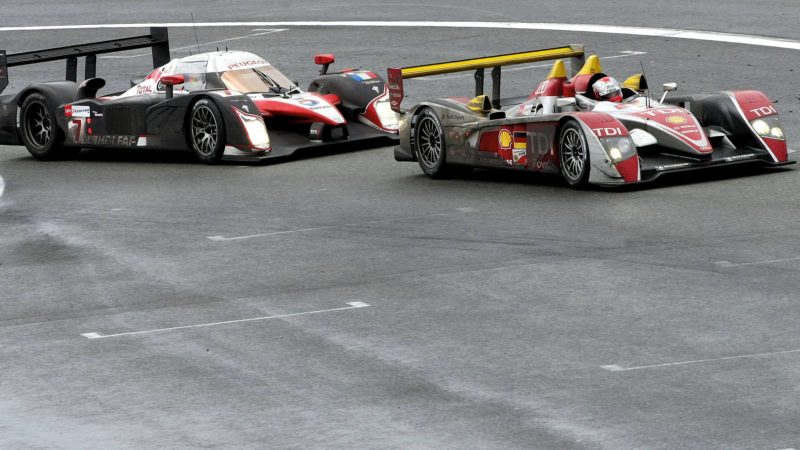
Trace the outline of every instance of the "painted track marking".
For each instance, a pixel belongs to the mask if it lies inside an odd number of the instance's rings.
[[[495,22],[449,22],[427,21],[287,21],[283,22],[200,22],[195,24],[188,22],[105,24],[56,25],[44,26],[20,26],[0,27],[0,31],[25,31],[132,28],[163,27],[183,28],[192,26],[201,27],[374,27],[417,28],[460,28],[578,32],[672,38],[751,45],[796,50],[800,50],[800,41],[763,36],[694,30],[644,27],[557,23]]]
[[[614,372],[625,371],[629,371],[653,368],[677,366],[687,365],[710,362],[716,362],[729,360],[753,358],[774,356],[786,354],[800,353],[800,349],[782,351],[740,355],[707,359],[684,361],[668,363],[648,365],[628,367],[624,367],[617,365],[607,365],[601,366],[603,369]]]
[[[219,40],[208,42],[204,42],[199,44],[200,47],[215,44],[225,43],[232,41],[250,38],[279,32],[283,31],[287,31],[287,29],[259,29],[250,31],[261,31],[263,32]],[[127,55],[118,55],[98,56],[102,59],[125,59],[141,57],[151,56],[151,53],[139,53],[141,54]],[[187,46],[172,48],[171,51],[183,50],[188,49],[193,49],[197,48],[198,44],[193,44]]]
[[[755,265],[776,263],[780,262],[784,262],[800,260],[800,257],[793,257],[789,258],[779,259],[760,261],[741,263],[732,263],[728,261],[720,261],[713,263],[717,266],[722,268],[729,267],[735,267]]]
[[[4,193],[5,187],[5,183],[3,178],[4,177],[0,176],[0,196],[1,198]]]
[[[266,320],[271,319],[291,317],[303,315],[307,315],[369,307],[371,305],[358,301],[356,302],[349,302],[347,307],[311,311],[296,313],[250,318],[225,321],[208,323],[189,325],[171,327],[139,331],[118,333],[105,335],[95,332],[83,333],[80,335],[88,339],[98,339],[125,336],[146,334],[160,332],[220,325],[238,323]]]
[[[349,223],[341,225],[333,225],[318,227],[303,228],[280,231],[241,236],[231,237],[227,237],[219,235],[206,237],[206,239],[217,242],[241,240],[279,235],[295,233],[315,231],[329,229],[358,226],[397,221],[404,221],[437,217],[456,215],[470,213],[477,211],[475,208],[469,207],[454,208],[459,212],[432,214],[432,215],[401,218],[385,219],[354,223]]]

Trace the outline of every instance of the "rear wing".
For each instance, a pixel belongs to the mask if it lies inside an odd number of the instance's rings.
[[[397,112],[401,112],[400,105],[404,97],[403,79],[407,79],[465,71],[475,70],[475,96],[483,95],[484,89],[484,68],[492,68],[491,74],[493,83],[492,94],[492,105],[495,109],[500,107],[500,95],[501,67],[511,65],[565,58],[570,58],[570,71],[572,76],[582,67],[585,61],[583,45],[574,44],[569,46],[471,59],[400,68],[389,68],[387,77],[390,94],[390,100],[391,108]]]
[[[152,48],[152,55],[154,68],[167,64],[170,60],[170,54],[168,32],[167,27],[150,27],[150,35],[137,36],[133,37],[62,47],[12,54],[6,54],[6,50],[0,50],[0,94],[9,84],[8,67],[27,65],[59,60],[66,60],[66,81],[77,81],[77,58],[85,56],[84,78],[87,79],[96,77],[96,55],[100,54],[147,48]]]

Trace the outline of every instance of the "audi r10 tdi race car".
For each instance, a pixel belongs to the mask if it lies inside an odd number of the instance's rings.
[[[152,35],[13,55],[0,54],[0,90],[8,84],[6,67],[48,60],[67,59],[68,81],[38,83],[27,86],[17,94],[0,97],[0,144],[24,144],[36,159],[66,158],[87,147],[122,148],[189,149],[204,163],[216,163],[223,158],[251,160],[288,156],[298,150],[340,144],[372,146],[396,142],[398,116],[389,106],[388,91],[383,78],[368,70],[348,69],[328,74],[328,66],[335,61],[332,54],[316,55],[315,62],[323,68],[306,92],[263,58],[244,51],[213,51],[170,60],[166,29],[154,29]],[[153,47],[154,70],[123,92],[98,96],[98,91],[106,85],[103,79],[94,77],[96,54],[144,47]],[[75,56],[87,56],[86,81],[75,83]]]
[[[621,84],[604,73],[597,55],[585,59],[582,46],[573,46],[420,66],[389,69],[388,78],[392,108],[399,113],[404,94],[403,79],[476,69],[476,97],[440,99],[422,102],[402,113],[399,146],[394,150],[397,161],[417,161],[426,175],[438,177],[465,167],[506,168],[531,171],[560,173],[568,185],[579,188],[588,185],[620,185],[654,180],[662,174],[728,165],[751,163],[774,167],[790,164],[783,126],[777,111],[767,96],[757,91],[723,91],[718,93],[676,96],[668,94],[678,88],[674,83],[665,84],[661,99],[650,98],[646,79],[643,74],[632,75]],[[560,59],[555,62],[549,75],[524,102],[501,110],[499,98],[500,66],[558,58],[571,58],[571,67],[582,67],[569,78],[564,62]],[[492,67],[494,100],[483,94],[483,69]]]

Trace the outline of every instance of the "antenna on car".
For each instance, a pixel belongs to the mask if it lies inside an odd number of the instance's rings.
[[[190,13],[191,18],[195,36],[197,46],[197,50],[199,54],[200,52],[200,48],[199,41],[198,37],[197,30],[193,16],[193,13]]]
[[[648,89],[645,89],[646,104],[646,108],[650,108],[651,107],[650,103],[649,86],[648,84]],[[642,60],[640,60],[640,65],[642,70],[642,74],[646,80],[646,78],[647,78]]]

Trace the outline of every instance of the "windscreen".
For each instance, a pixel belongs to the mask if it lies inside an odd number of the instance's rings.
[[[295,85],[279,71],[270,65],[250,69],[234,70],[225,72],[220,75],[223,82],[228,89],[235,90],[243,93],[266,92],[294,89]]]

